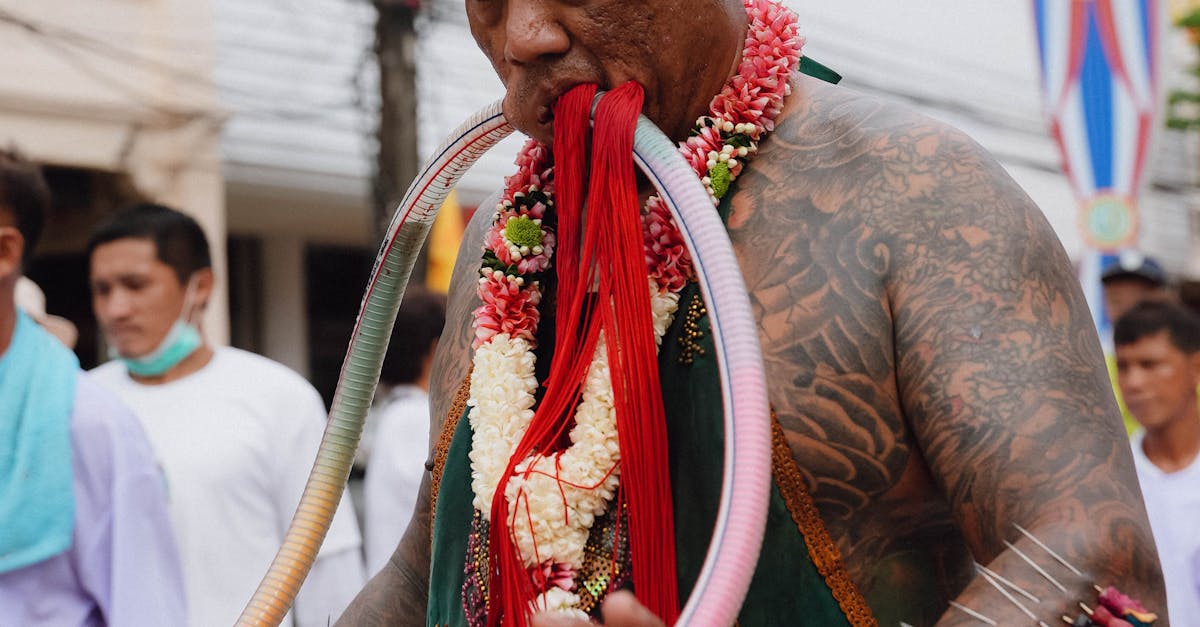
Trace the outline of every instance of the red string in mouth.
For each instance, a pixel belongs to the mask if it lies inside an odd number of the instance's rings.
[[[526,625],[538,593],[514,541],[511,529],[517,518],[528,514],[528,498],[516,498],[516,511],[510,516],[505,488],[520,462],[533,455],[551,456],[571,427],[590,363],[603,332],[607,352],[620,452],[620,496],[628,505],[630,550],[633,557],[633,578],[639,600],[670,625],[677,618],[679,610],[675,564],[673,514],[665,420],[657,367],[657,356],[643,248],[642,221],[632,157],[633,136],[643,99],[642,87],[633,81],[604,94],[597,106],[591,144],[591,172],[587,168],[589,118],[596,85],[580,85],[567,92],[555,104],[555,171],[558,228],[556,329],[554,351],[544,395],[522,440],[518,444],[492,498],[489,537],[489,626]]]

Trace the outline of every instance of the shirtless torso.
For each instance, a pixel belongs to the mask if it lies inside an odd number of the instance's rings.
[[[758,318],[771,399],[804,478],[848,570],[882,625],[975,622],[946,608],[953,598],[1004,623],[1028,620],[997,592],[975,578],[974,560],[987,565],[1041,597],[1047,623],[1093,596],[1091,583],[1115,584],[1152,607],[1165,608],[1155,554],[1099,345],[1069,261],[1041,211],[979,146],[952,128],[868,97],[801,76],[774,132],[736,184],[728,227]],[[375,578],[342,621],[354,625],[421,623],[429,559],[428,489],[419,512],[388,568]],[[435,439],[470,361],[470,323],[483,221],[475,219],[468,232],[451,294],[447,328],[435,363],[431,396]],[[1050,568],[1070,590],[1063,595],[1005,548],[1005,539],[1027,549],[1012,523],[1031,530],[1091,576],[1086,581],[1054,566]]]

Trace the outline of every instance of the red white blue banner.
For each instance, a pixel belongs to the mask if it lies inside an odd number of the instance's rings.
[[[1044,100],[1052,134],[1062,155],[1063,167],[1079,202],[1079,225],[1086,248],[1079,257],[1080,277],[1103,339],[1107,337],[1108,322],[1102,308],[1099,277],[1101,268],[1118,258],[1119,252],[1136,248],[1139,222],[1137,200],[1159,104],[1159,45],[1162,13],[1161,0],[1033,0]]]

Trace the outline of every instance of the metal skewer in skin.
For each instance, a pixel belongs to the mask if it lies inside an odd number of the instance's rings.
[[[1077,627],[1122,626],[1129,627],[1148,626],[1153,624],[1158,616],[1146,610],[1137,602],[1111,587],[1106,589],[1092,583],[1092,587],[1097,593],[1097,609],[1081,602],[1077,604],[1084,612],[1073,619],[1065,614],[1060,617],[1063,623]],[[983,565],[976,562],[976,568],[982,578],[1040,626],[1046,624],[1035,617],[1029,609],[1005,589],[1005,585],[1035,604],[1042,603],[1036,596]],[[1024,536],[1061,565],[1079,577],[1086,578],[1083,572],[1070,563],[1033,534],[1015,522],[1014,527]],[[1057,589],[1067,594],[1068,589],[1028,555],[1006,540],[1005,545],[1026,564]],[[952,607],[986,624],[997,625],[996,621],[973,609],[951,600]]]
[[[734,622],[756,565],[765,525],[770,483],[770,414],[756,325],[731,243],[706,191],[671,141],[643,116],[639,121],[634,141],[634,160],[652,182],[672,212],[691,255],[708,308],[722,389],[725,427],[724,480],[712,542],[696,584],[677,624],[726,626]],[[301,501],[273,563],[238,620],[238,626],[279,626],[311,567],[340,500],[376,384],[396,314],[414,264],[439,207],[464,172],[484,153],[513,131],[497,102],[473,116],[450,136],[410,186],[389,225],[368,284],[343,366],[323,439]]]

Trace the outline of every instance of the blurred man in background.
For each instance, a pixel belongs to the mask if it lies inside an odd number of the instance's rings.
[[[264,357],[229,347],[213,348],[198,325],[214,284],[208,243],[199,225],[188,215],[160,205],[139,204],[120,213],[94,230],[87,247],[94,312],[116,359],[95,369],[97,378],[135,409],[167,474],[171,515],[181,547],[192,627],[233,624],[275,556],[302,493],[310,466],[319,445],[326,419],[323,402],[314,388],[298,374]],[[352,508],[343,501],[312,570],[294,605],[295,624],[305,627],[324,626],[344,608],[364,580],[359,535]]]
[[[1129,252],[1122,255],[1102,269],[1101,277],[1105,314],[1110,323],[1114,323],[1128,310],[1142,301],[1163,301],[1172,299],[1173,295],[1168,288],[1168,275],[1156,260],[1136,252]],[[1131,434],[1138,429],[1138,424],[1125,405],[1117,380],[1117,368],[1115,355],[1109,351],[1105,358],[1115,397],[1117,401],[1127,433]]]
[[[445,297],[419,288],[409,288],[400,307],[382,367],[380,381],[386,388],[387,401],[372,413],[371,420],[375,424],[364,488],[366,565],[369,573],[375,573],[386,563],[407,527],[414,510],[425,471],[429,433],[429,378],[433,355],[445,322]]]
[[[1118,319],[1114,331],[1119,385],[1129,410],[1140,425],[1132,440],[1135,464],[1158,550],[1168,593],[1169,614],[1175,624],[1191,624],[1200,614],[1200,525],[1200,464],[1195,463],[1200,450],[1200,411],[1196,391],[1200,381],[1200,318],[1181,305],[1168,302],[1145,301],[1134,306]]]
[[[178,556],[167,513],[163,483],[148,442],[134,415],[80,370],[77,357],[15,304],[16,288],[40,234],[50,195],[37,167],[13,153],[0,151],[0,625],[151,626],[182,624],[186,613]]]

